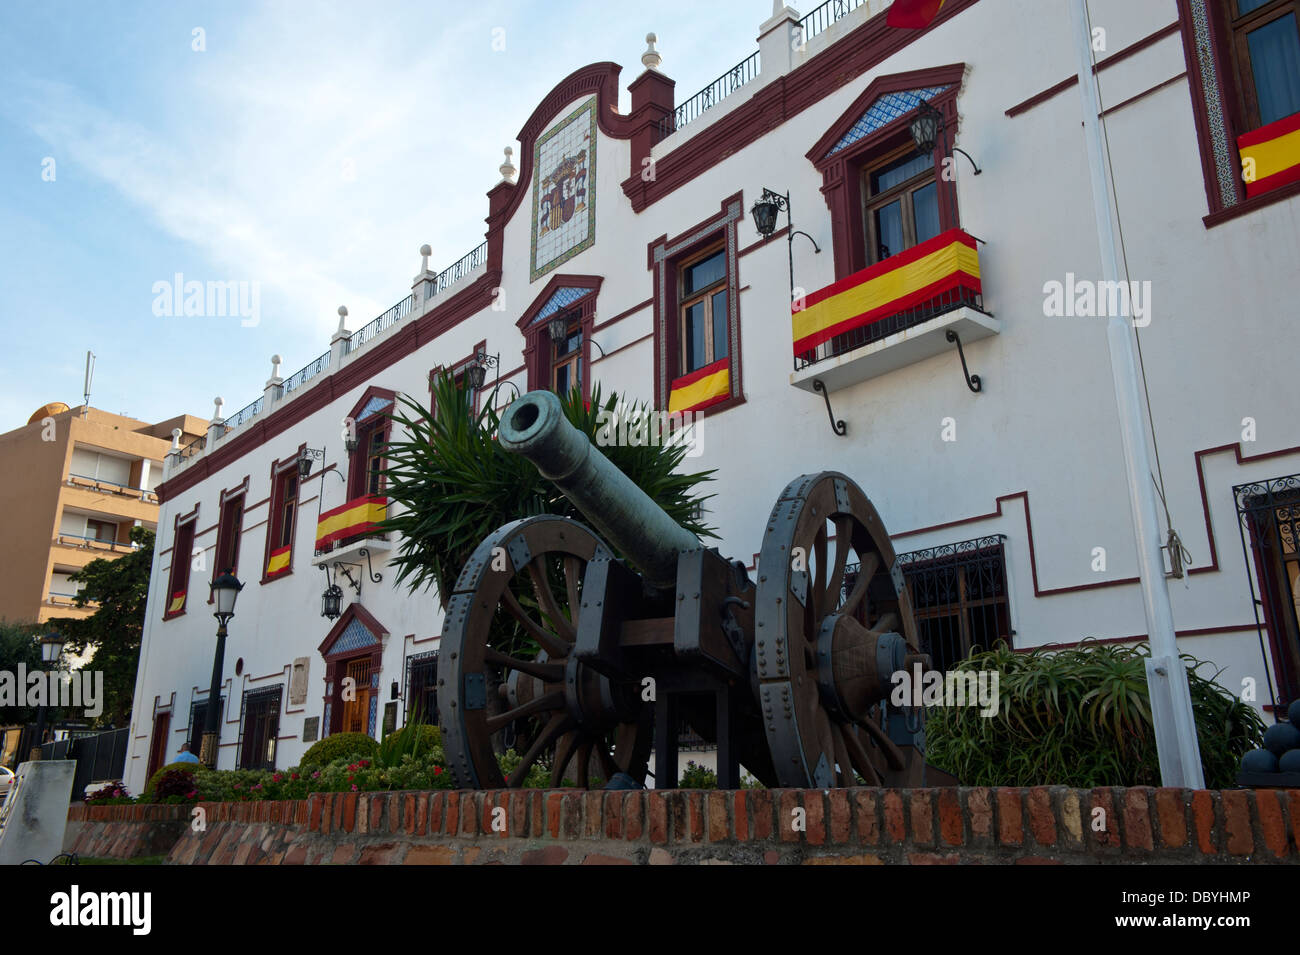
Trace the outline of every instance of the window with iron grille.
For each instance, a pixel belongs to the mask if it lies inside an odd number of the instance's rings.
[[[404,723],[409,724],[418,712],[420,722],[436,725],[439,721],[437,691],[437,677],[438,655],[437,650],[409,656],[407,662],[405,708]]]
[[[1000,639],[1011,643],[1012,631],[1008,604],[1003,535],[995,535],[895,555],[904,576],[911,600],[921,651],[929,654],[935,669],[946,671],[977,649],[989,649]]]
[[[193,701],[191,705],[189,729],[187,734],[190,752],[196,756],[200,755],[203,735],[206,729],[207,711],[207,699]],[[220,714],[225,712],[225,700],[224,696],[219,699],[218,707]],[[219,742],[221,728],[219,722],[218,727],[218,740]]]
[[[275,761],[283,683],[275,686],[244,693],[242,698],[237,769],[274,769]]]

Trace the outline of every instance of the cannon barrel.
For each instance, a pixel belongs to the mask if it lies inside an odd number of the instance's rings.
[[[506,409],[499,425],[499,441],[506,450],[523,455],[575,505],[602,536],[628,559],[651,583],[664,588],[675,585],[678,554],[704,547],[697,537],[678,524],[567,420],[558,397],[553,392],[538,390],[523,395]]]

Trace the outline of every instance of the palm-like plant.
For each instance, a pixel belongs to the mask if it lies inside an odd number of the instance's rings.
[[[432,379],[432,409],[401,395],[391,417],[401,430],[387,446],[386,491],[391,507],[381,529],[400,534],[400,545],[392,561],[397,567],[397,578],[413,592],[434,585],[444,606],[452,584],[475,547],[494,530],[512,520],[547,513],[587,520],[527,459],[503,450],[496,438],[500,417],[490,398],[475,412],[470,395],[445,372]],[[711,479],[712,472],[677,473],[688,449],[683,444],[616,444],[599,449],[677,522],[701,538],[717,536],[702,520],[700,506],[708,496],[697,493],[697,486]],[[645,403],[619,409],[619,396],[613,392],[605,399],[596,385],[588,405],[577,390],[559,397],[568,421],[594,441],[607,421],[601,411],[631,421],[652,412]]]

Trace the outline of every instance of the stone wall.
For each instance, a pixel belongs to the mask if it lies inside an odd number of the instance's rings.
[[[190,825],[191,807],[109,807],[74,810],[79,824],[73,847],[82,854],[127,857],[173,839],[169,862],[180,864],[481,864],[485,863],[576,864],[760,863],[773,864],[945,864],[968,863],[1077,864],[1141,862],[1222,863],[1294,863],[1300,860],[1296,838],[1300,790],[1193,791],[1149,788],[1077,790],[1061,787],[1001,788],[595,792],[574,791],[333,793],[298,801],[204,804],[205,826],[198,832]]]

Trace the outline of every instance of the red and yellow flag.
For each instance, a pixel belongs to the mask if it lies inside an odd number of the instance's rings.
[[[292,545],[287,545],[281,548],[271,551],[268,560],[266,574],[268,578],[273,577],[288,570],[291,562]]]
[[[801,310],[792,312],[793,352],[800,355],[837,336],[895,314],[923,306],[943,294],[964,287],[976,293],[981,292],[980,273],[975,239],[959,229],[952,229],[808,295]]]
[[[895,28],[922,29],[930,25],[943,7],[945,0],[895,0],[887,14],[887,25]]]
[[[1241,158],[1247,196],[1252,197],[1300,180],[1300,112],[1240,135],[1237,140]]]
[[[186,591],[180,591],[173,594],[167,610],[167,614],[175,614],[179,613],[184,609],[186,601]]]
[[[698,411],[723,401],[730,396],[729,359],[723,358],[674,380],[671,385],[668,410],[670,414]]]
[[[375,529],[378,522],[383,520],[386,513],[387,501],[385,497],[368,495],[352,500],[321,514],[317,524],[316,545],[317,550],[334,541],[364,533]]]

